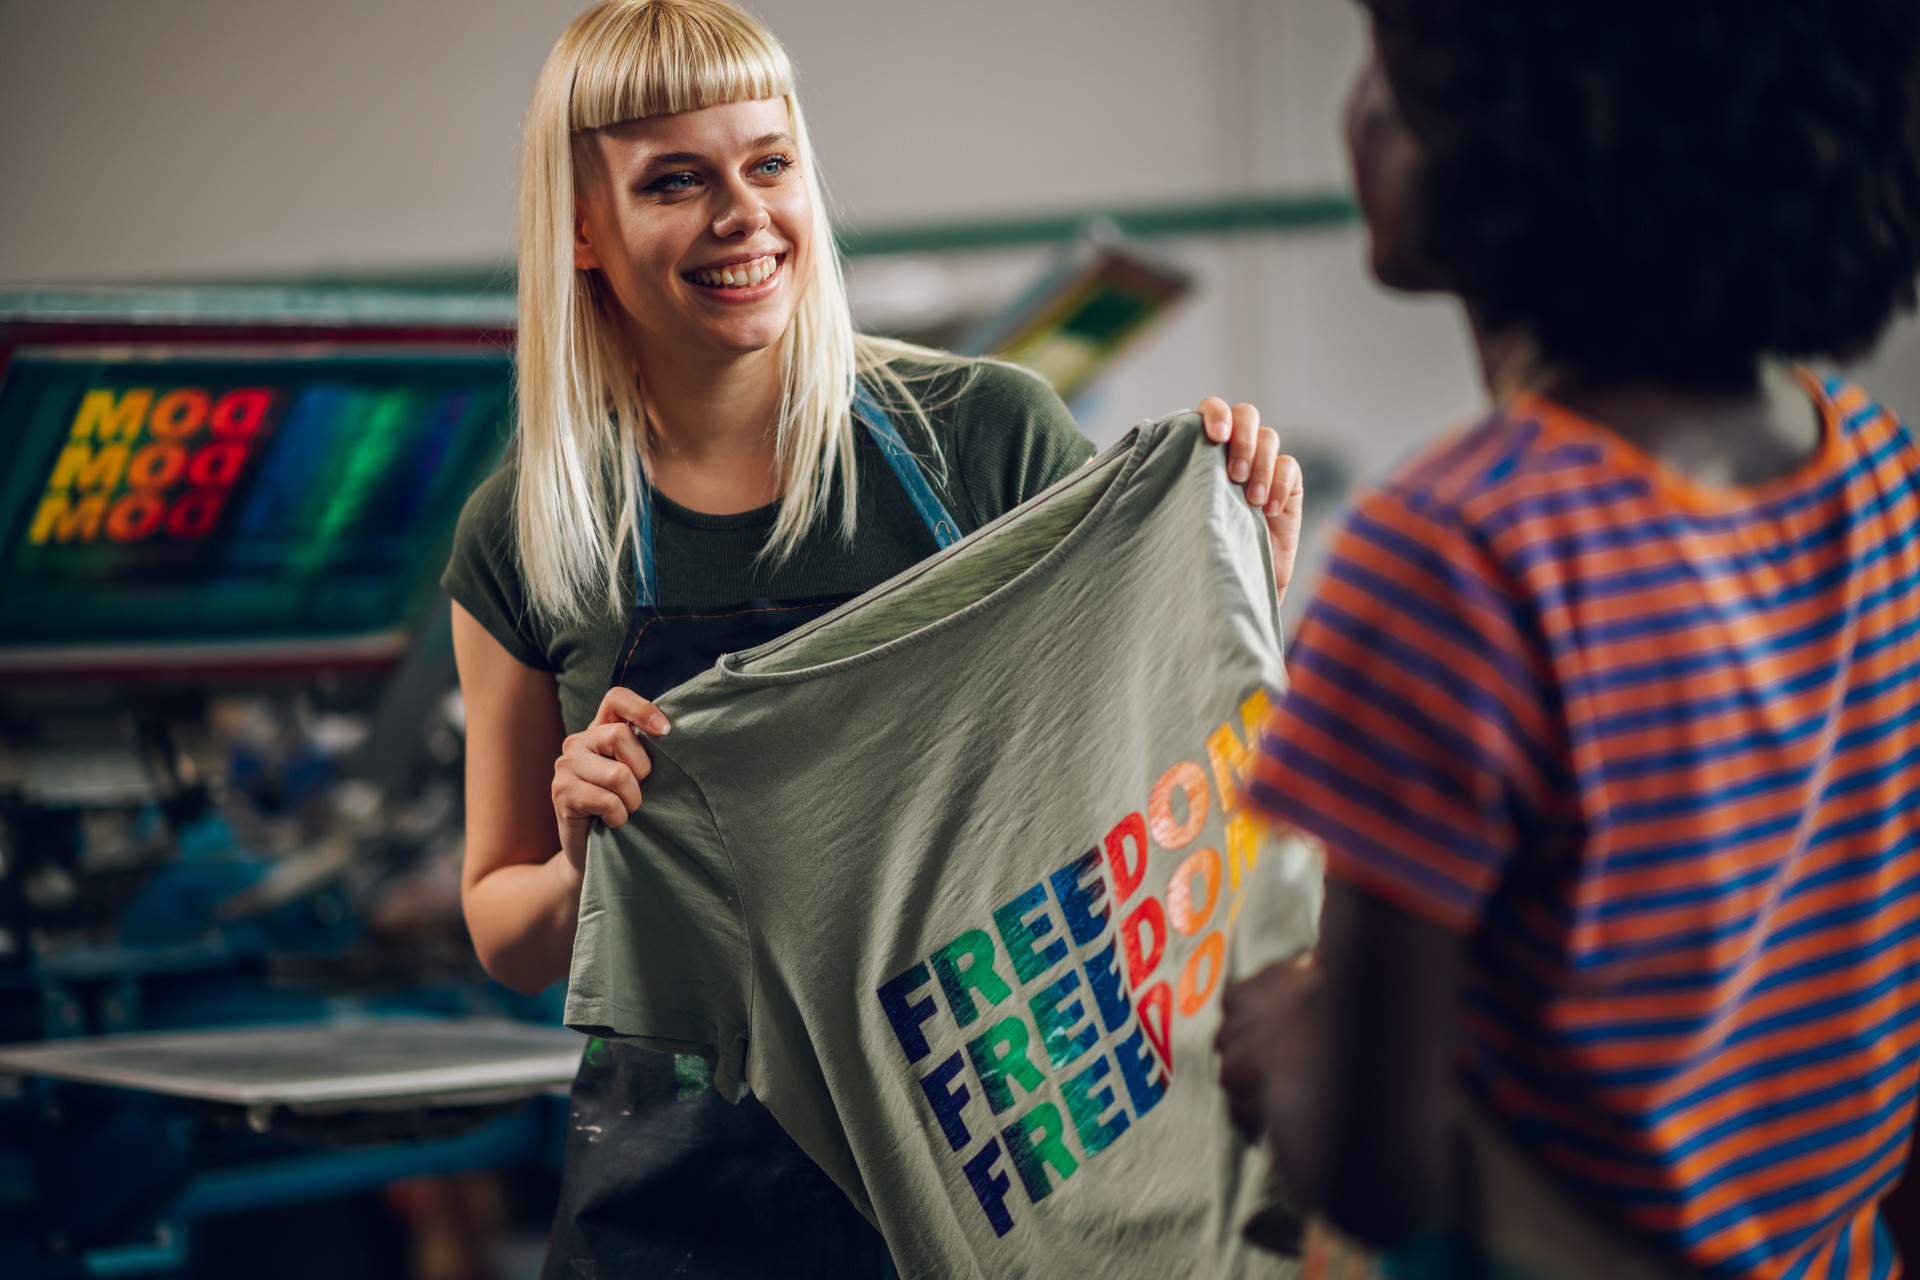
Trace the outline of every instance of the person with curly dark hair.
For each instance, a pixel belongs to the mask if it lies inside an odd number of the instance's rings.
[[[1493,404],[1483,421],[1420,454],[1351,510],[1289,663],[1293,684],[1263,742],[1248,791],[1260,808],[1323,839],[1330,873],[1319,951],[1233,987],[1218,1044],[1231,1115],[1268,1142],[1291,1195],[1318,1210],[1310,1251],[1342,1238],[1393,1252],[1393,1275],[1882,1277],[1898,1266],[1877,1206],[1905,1167],[1920,1077],[1920,462],[1915,436],[1856,385],[1798,362],[1844,360],[1869,350],[1920,277],[1920,5],[1901,0],[1656,5],[1637,0],[1373,0],[1372,54],[1349,103],[1349,144],[1375,272],[1389,287],[1457,295],[1477,335]]]

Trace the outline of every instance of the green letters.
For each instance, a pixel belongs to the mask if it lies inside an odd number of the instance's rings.
[[[1062,1140],[1065,1126],[1057,1106],[1050,1102],[1041,1102],[1003,1131],[1003,1137],[1017,1172],[1031,1200],[1036,1203],[1052,1193],[1055,1186],[1046,1168],[1050,1165],[1062,1183],[1077,1170],[1077,1162]]]
[[[1095,1044],[1099,1035],[1098,1028],[1088,1016],[1082,999],[1067,999],[1082,986],[1079,971],[1069,968],[1058,980],[1044,988],[1028,1001],[1052,1065],[1060,1068],[1074,1061]]]
[[[976,1021],[981,1011],[972,993],[977,990],[984,999],[986,1008],[992,1008],[1011,994],[1011,988],[994,969],[995,948],[991,939],[982,929],[972,929],[964,932],[933,954],[931,963],[959,1026],[964,1028]]]
[[[1032,1093],[1044,1083],[1044,1076],[1033,1064],[1028,1055],[1030,1039],[1025,1023],[1017,1014],[1003,1019],[967,1043],[967,1051],[993,1112],[998,1115],[1011,1107],[1015,1099],[1007,1080],[1017,1081],[1025,1092]]]

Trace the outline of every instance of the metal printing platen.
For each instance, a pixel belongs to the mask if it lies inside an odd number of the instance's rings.
[[[0,1072],[104,1085],[252,1107],[286,1106],[306,1110],[388,1107],[411,1102],[441,1104],[519,1092],[530,1094],[572,1081],[586,1041],[573,1031],[501,1020],[393,1018],[120,1035],[0,1046]]]

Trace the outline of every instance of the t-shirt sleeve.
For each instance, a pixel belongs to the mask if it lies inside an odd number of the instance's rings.
[[[1549,663],[1521,598],[1505,583],[1491,556],[1452,511],[1391,491],[1363,497],[1337,539],[1321,590],[1310,607],[1288,661],[1290,685],[1262,740],[1249,795],[1272,816],[1319,836],[1327,845],[1329,872],[1412,913],[1461,932],[1473,928],[1548,806],[1552,761],[1563,756],[1551,706]]]
[[[977,528],[1022,503],[1079,468],[1094,456],[1097,448],[1079,428],[1062,400],[1041,377],[1025,369],[990,361],[972,366],[969,383],[955,414],[952,465],[973,508]]]
[[[714,1063],[714,1086],[732,1102],[745,1094],[752,986],[751,957],[738,886],[711,812],[693,779],[656,747],[642,805],[617,832],[598,828],[590,841],[564,1019],[567,1025],[590,1035],[635,1042],[660,1051],[698,1055]]]
[[[552,670],[544,639],[538,634],[528,609],[513,543],[513,472],[504,466],[487,479],[470,496],[457,523],[451,555],[441,579],[442,587],[521,663],[540,670]]]

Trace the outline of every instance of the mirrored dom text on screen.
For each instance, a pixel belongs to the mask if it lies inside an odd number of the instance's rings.
[[[397,627],[437,573],[461,505],[476,482],[498,461],[504,445],[511,364],[507,352],[261,349],[45,348],[18,351],[0,386],[0,648],[85,644],[206,643],[365,635]]]

